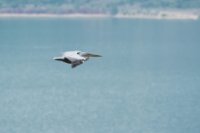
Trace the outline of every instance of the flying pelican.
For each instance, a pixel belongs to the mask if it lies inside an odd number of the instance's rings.
[[[71,67],[74,68],[79,65],[80,65],[86,61],[91,57],[103,57],[100,55],[98,55],[86,52],[78,51],[67,51],[65,52],[64,52],[62,56],[58,57],[54,57],[53,59],[58,61],[62,61],[66,63],[71,64]]]

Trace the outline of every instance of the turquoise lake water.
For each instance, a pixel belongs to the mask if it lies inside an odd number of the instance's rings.
[[[121,19],[34,19],[4,19],[0,18],[0,25],[0,133],[200,133],[200,60],[200,20],[194,21],[186,20],[182,21],[176,20],[143,20]],[[73,69],[68,65],[51,59],[55,56],[59,56],[63,51],[78,50],[91,52],[102,55],[102,58],[92,59],[77,68]]]

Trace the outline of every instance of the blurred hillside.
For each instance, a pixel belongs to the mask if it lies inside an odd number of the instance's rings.
[[[131,12],[132,10],[147,9],[159,9],[157,10],[164,9],[178,9],[182,10],[189,9],[200,9],[200,0],[0,0],[0,13],[47,13],[66,14],[75,13],[106,14],[114,14],[127,12]]]

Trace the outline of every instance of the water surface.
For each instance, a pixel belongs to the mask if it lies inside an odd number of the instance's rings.
[[[200,21],[148,20],[116,19],[19,19],[0,19],[0,115],[0,133],[7,133],[103,133],[200,133],[200,99],[200,64],[199,60],[200,54],[199,50],[200,48]],[[72,70],[69,65],[52,60],[52,57],[57,56],[66,50],[79,50],[93,52],[101,55],[104,57],[91,60]]]

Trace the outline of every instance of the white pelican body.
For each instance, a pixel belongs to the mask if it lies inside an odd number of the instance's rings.
[[[68,52],[64,52],[64,54],[60,57],[54,57],[53,59],[55,60],[62,61],[66,63],[71,64],[72,68],[73,68],[85,62],[86,61],[91,57],[102,57],[99,55],[93,54],[85,52],[77,51],[66,51]]]

